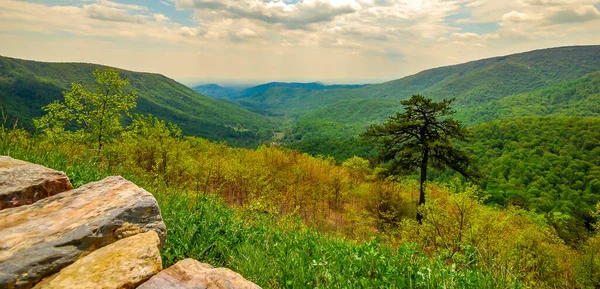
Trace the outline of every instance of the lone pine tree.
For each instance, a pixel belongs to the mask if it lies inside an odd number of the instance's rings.
[[[377,162],[386,164],[386,173],[394,175],[411,174],[420,168],[420,188],[419,205],[425,204],[425,184],[427,177],[427,171],[429,167],[439,170],[452,169],[466,177],[475,176],[468,170],[471,160],[466,152],[455,147],[452,143],[452,139],[468,142],[471,134],[459,121],[448,116],[456,113],[450,106],[454,99],[436,102],[421,95],[413,95],[411,99],[400,102],[406,110],[402,113],[397,113],[381,125],[373,125],[360,136],[365,140],[376,145],[378,150],[376,158]],[[424,216],[417,212],[417,219],[420,223]]]

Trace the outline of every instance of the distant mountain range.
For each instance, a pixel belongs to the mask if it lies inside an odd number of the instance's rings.
[[[120,70],[120,75],[131,81],[130,89],[138,92],[138,104],[135,112],[148,113],[179,125],[185,134],[201,136],[211,140],[219,141],[226,140],[233,145],[250,146],[258,144],[270,137],[270,132],[276,129],[274,121],[269,118],[250,111],[236,104],[204,96],[181,84],[162,75]],[[69,89],[71,83],[80,83],[91,86],[94,82],[93,70],[107,68],[101,65],[82,63],[49,63],[16,59],[0,56],[0,103],[9,125],[17,124],[28,129],[33,129],[32,118],[41,116],[43,112],[40,108],[56,100],[64,98],[62,92]]]
[[[271,82],[269,83],[263,84],[247,88],[233,87],[226,87],[215,84],[206,84],[193,87],[192,89],[202,94],[216,98],[222,98],[237,99],[258,96],[271,89],[301,89],[311,91],[341,89],[352,89],[365,87],[367,85],[328,85],[318,82],[305,83],[293,82]]]

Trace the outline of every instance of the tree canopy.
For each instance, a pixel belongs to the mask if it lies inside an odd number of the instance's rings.
[[[86,142],[95,143],[98,150],[102,150],[103,145],[123,129],[121,122],[122,116],[131,109],[136,107],[136,101],[137,97],[135,92],[125,93],[122,88],[128,85],[129,81],[120,77],[117,70],[111,68],[104,70],[95,70],[93,74],[96,80],[95,91],[90,90],[81,84],[73,83],[70,90],[64,93],[64,102],[56,101],[42,108],[47,114],[35,121],[36,127],[49,134],[61,135],[66,130],[75,130],[75,134]]]
[[[468,141],[471,134],[458,120],[448,117],[456,112],[450,106],[454,99],[436,102],[421,95],[413,95],[411,99],[401,102],[406,112],[396,114],[380,125],[373,125],[361,136],[368,141],[375,144],[378,150],[376,158],[377,162],[386,164],[387,174],[411,174],[420,168],[420,191],[419,206],[425,203],[424,185],[427,178],[427,170],[430,166],[437,170],[444,170],[448,168],[456,171],[465,176],[475,175],[467,169],[471,160],[466,152],[454,146],[452,140]],[[417,219],[421,219],[422,215],[418,214]]]

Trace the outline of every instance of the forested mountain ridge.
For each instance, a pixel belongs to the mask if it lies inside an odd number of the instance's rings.
[[[526,116],[545,116],[549,115],[560,116],[583,116],[587,117],[596,116],[600,116],[600,70],[574,80],[561,83],[539,90],[522,94],[514,95],[479,106],[472,108],[465,108],[457,113],[457,116],[467,124],[476,124],[486,122],[492,120]]]
[[[477,107],[509,96],[531,92],[576,79],[600,70],[600,46],[574,46],[544,49],[504,56],[485,59],[449,66],[431,69],[400,79],[378,84],[372,84],[361,88],[351,89],[310,90],[294,89],[281,90],[271,89],[253,97],[239,99],[241,105],[252,107],[261,107],[272,114],[288,115],[301,117],[330,105],[332,111],[342,101],[349,101],[353,99],[369,99],[400,100],[407,99],[414,94],[422,94],[433,99],[456,98],[455,106],[459,109]]]
[[[508,96],[542,89],[555,84],[576,79],[592,72],[600,70],[600,46],[573,46],[538,50],[510,55],[474,61],[456,65],[427,70],[414,75],[390,82],[368,86],[362,91],[372,98],[395,98],[404,99],[413,94],[424,94],[435,99],[448,98],[457,98],[457,105],[478,105]]]
[[[254,113],[234,104],[204,96],[177,82],[162,75],[119,70],[120,74],[131,82],[130,89],[138,92],[138,105],[135,112],[148,113],[179,125],[185,134],[201,136],[216,141],[226,140],[232,144],[245,146],[258,144],[268,138],[275,127],[274,122],[267,117]],[[42,115],[41,107],[55,100],[62,99],[62,92],[69,89],[71,83],[80,83],[93,86],[94,80],[91,72],[96,69],[103,69],[107,66],[83,63],[49,63],[16,59],[0,56],[0,102],[9,125],[18,121],[18,125],[29,129],[33,127],[31,119]]]
[[[239,87],[227,87],[216,84],[210,83],[212,84],[206,84],[190,87],[195,91],[202,94],[210,97],[219,99],[226,98],[230,96],[238,93],[244,89]]]

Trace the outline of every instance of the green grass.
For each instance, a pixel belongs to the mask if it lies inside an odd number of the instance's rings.
[[[311,230],[293,230],[286,232],[274,226],[266,225],[273,220],[265,219],[255,222],[253,226],[248,226],[218,200],[210,196],[200,197],[195,204],[191,205],[176,196],[171,196],[176,200],[162,200],[163,213],[169,230],[168,245],[163,251],[164,262],[168,265],[183,257],[193,258],[216,265],[228,267],[240,273],[264,288],[515,288],[519,286],[505,280],[498,280],[490,274],[482,272],[476,265],[476,255],[472,255],[472,263],[459,266],[452,264],[448,265],[441,259],[431,259],[421,253],[415,245],[406,245],[396,250],[391,249],[376,241],[356,245],[341,239],[329,238]]]

